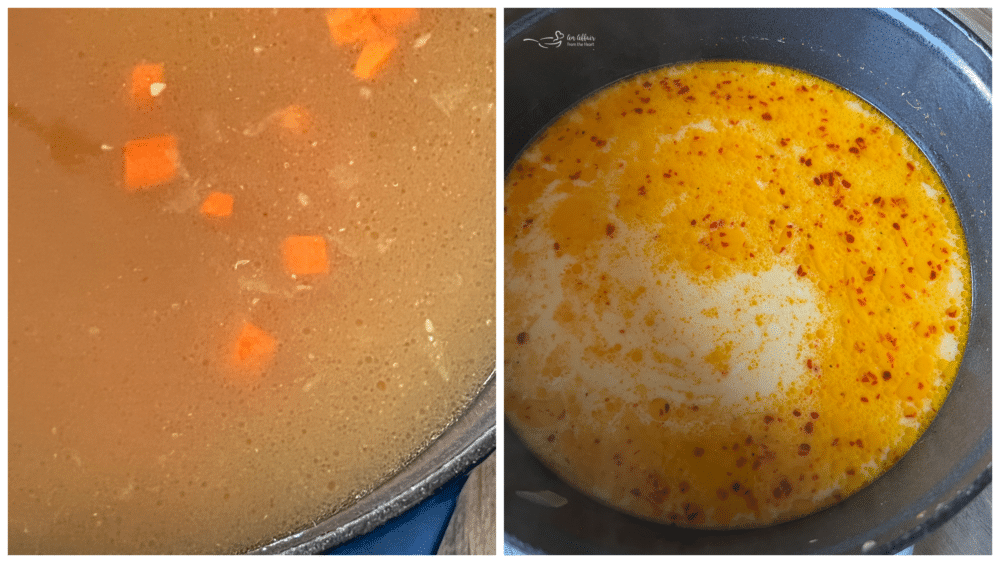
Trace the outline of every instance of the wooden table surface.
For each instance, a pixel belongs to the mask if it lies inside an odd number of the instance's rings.
[[[495,452],[472,471],[458,498],[458,502],[438,551],[438,555],[495,555],[497,542],[497,500],[496,477],[497,453]]]

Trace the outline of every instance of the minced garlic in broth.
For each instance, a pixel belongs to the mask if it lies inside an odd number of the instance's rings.
[[[612,506],[645,518],[705,529],[760,526],[802,516],[846,497],[882,474],[907,451],[936,414],[957,371],[969,323],[970,277],[961,227],[945,188],[927,160],[904,134],[868,104],[829,82],[789,69],[746,62],[709,62],[667,68],[628,79],[599,93],[565,114],[527,149],[508,175],[505,190],[505,408],[508,418],[533,451],[570,484]]]
[[[246,550],[309,525],[382,482],[439,434],[478,392],[495,363],[495,10],[420,10],[420,20],[401,34],[399,47],[374,81],[361,81],[350,74],[359,49],[331,44],[324,10],[14,10],[10,12],[9,71],[9,356],[8,543],[11,553],[214,553]],[[173,182],[130,193],[122,186],[122,145],[134,137],[166,132],[177,136],[181,172]],[[258,379],[232,380],[227,364],[237,332],[249,320],[278,341],[272,360]],[[126,101],[131,68],[145,61],[165,64],[160,120],[132,121]],[[319,235],[326,241],[330,274],[293,278],[282,270],[281,241],[290,235]],[[213,221],[197,212],[202,199],[216,189],[235,195],[232,216]],[[293,103],[307,109],[312,125],[302,134],[263,120]]]

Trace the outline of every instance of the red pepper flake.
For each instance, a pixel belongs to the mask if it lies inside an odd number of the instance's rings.
[[[582,171],[579,171],[568,177],[571,180],[576,180],[580,178]]]
[[[595,143],[595,144],[597,148],[601,148],[606,145],[606,140],[597,140]]]
[[[638,189],[638,195],[641,196],[645,196],[646,194],[646,190],[645,186],[640,186]]]
[[[678,91],[678,95],[682,95],[688,92],[691,89],[687,85],[681,86]]]
[[[900,230],[900,227],[898,223],[893,223],[892,225],[895,230]]]
[[[855,469],[851,468],[846,470],[846,474],[850,476],[851,476],[855,475],[856,471]]]
[[[853,154],[859,154],[859,149],[855,147],[851,147],[847,150]]]
[[[780,483],[778,485],[774,490],[774,498],[786,497],[792,493],[792,484],[788,482],[788,479],[782,478]]]
[[[842,180],[841,182],[842,186],[849,189],[850,187],[851,189],[851,183],[846,180]]]
[[[907,162],[907,167],[910,171],[914,171],[915,169],[915,167],[913,163],[911,162]]]
[[[810,421],[805,424],[804,429],[805,432],[810,434],[813,433],[814,425],[812,421]]]
[[[614,224],[608,223],[606,226],[606,235],[611,238],[613,239],[616,228]]]
[[[807,273],[803,268],[801,264],[798,267],[797,272],[796,272],[798,276],[803,277],[807,275]]]
[[[703,448],[699,447],[695,447],[693,451],[694,456],[696,457],[700,457],[704,455],[705,451]]]
[[[646,98],[640,98],[640,101],[643,103],[648,103],[650,102],[650,98],[648,97],[644,97]]]
[[[830,143],[826,145],[828,149],[836,151],[841,147],[837,144]]]
[[[814,184],[817,185],[821,185],[822,183],[822,182],[819,177],[814,177],[813,180]]]
[[[521,345],[526,344],[528,340],[528,336],[526,332],[521,332],[517,335],[516,340],[519,345]]]
[[[643,113],[643,109],[641,108],[634,108],[633,111],[638,114],[639,114]]]
[[[865,402],[865,403],[869,402],[867,397],[861,397],[861,402]]]
[[[811,449],[810,445],[804,443],[799,445],[798,452],[799,456],[805,456],[809,454]]]
[[[849,233],[847,233],[845,238],[848,243],[854,243],[855,241],[855,239],[853,235]]]
[[[775,419],[770,415],[765,415],[764,417],[764,421],[766,424],[770,424]]]
[[[560,244],[557,242],[555,242],[553,246],[553,247],[555,251],[559,251],[560,249]]]
[[[772,117],[770,113],[768,112],[766,112],[762,114],[762,118],[766,121],[768,121],[772,120]]]

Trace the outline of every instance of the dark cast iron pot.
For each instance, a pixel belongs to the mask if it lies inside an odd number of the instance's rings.
[[[507,170],[530,141],[560,114],[600,88],[642,71],[674,63],[716,59],[761,61],[799,69],[843,86],[882,111],[913,139],[940,173],[957,208],[968,243],[972,275],[972,314],[969,338],[954,386],[935,420],[913,448],[882,477],[841,503],[801,519],[765,528],[728,531],[691,530],[653,523],[616,512],[565,485],[529,453],[508,424],[505,429],[504,543],[525,553],[655,553],[708,554],[897,553],[939,526],[976,496],[991,481],[991,287],[992,61],[990,32],[963,16],[936,10],[882,10],[813,9],[631,10],[536,10],[508,22],[505,33],[505,165]],[[516,496],[521,491],[551,490],[569,500],[562,508],[543,507]]]

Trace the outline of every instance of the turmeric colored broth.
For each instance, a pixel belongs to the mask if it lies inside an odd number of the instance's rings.
[[[970,277],[961,227],[944,186],[927,160],[904,134],[868,104],[835,85],[789,69],[744,62],[712,62],[667,68],[628,79],[591,97],[564,115],[525,151],[508,176],[505,188],[505,406],[507,417],[531,449],[566,481],[611,506],[648,519],[701,528],[759,527],[809,514],[864,487],[902,457],[934,417],[955,377],[969,323]]]
[[[242,551],[294,532],[354,502],[405,465],[459,415],[480,389],[495,363],[495,12],[491,10],[421,10],[419,20],[398,33],[398,46],[371,81],[351,74],[361,46],[333,44],[324,10],[12,10],[9,15],[9,359],[8,542],[11,553],[212,553]],[[175,178],[137,190],[125,185],[122,148],[131,140],[169,134],[177,139]],[[162,62],[164,86],[152,111],[137,114],[129,105],[133,67]],[[311,236],[308,252],[326,251],[327,271],[314,255],[283,262],[283,240]],[[232,214],[215,218],[199,212],[203,201],[215,190],[233,195]],[[310,274],[292,276],[288,267],[307,267]]]

